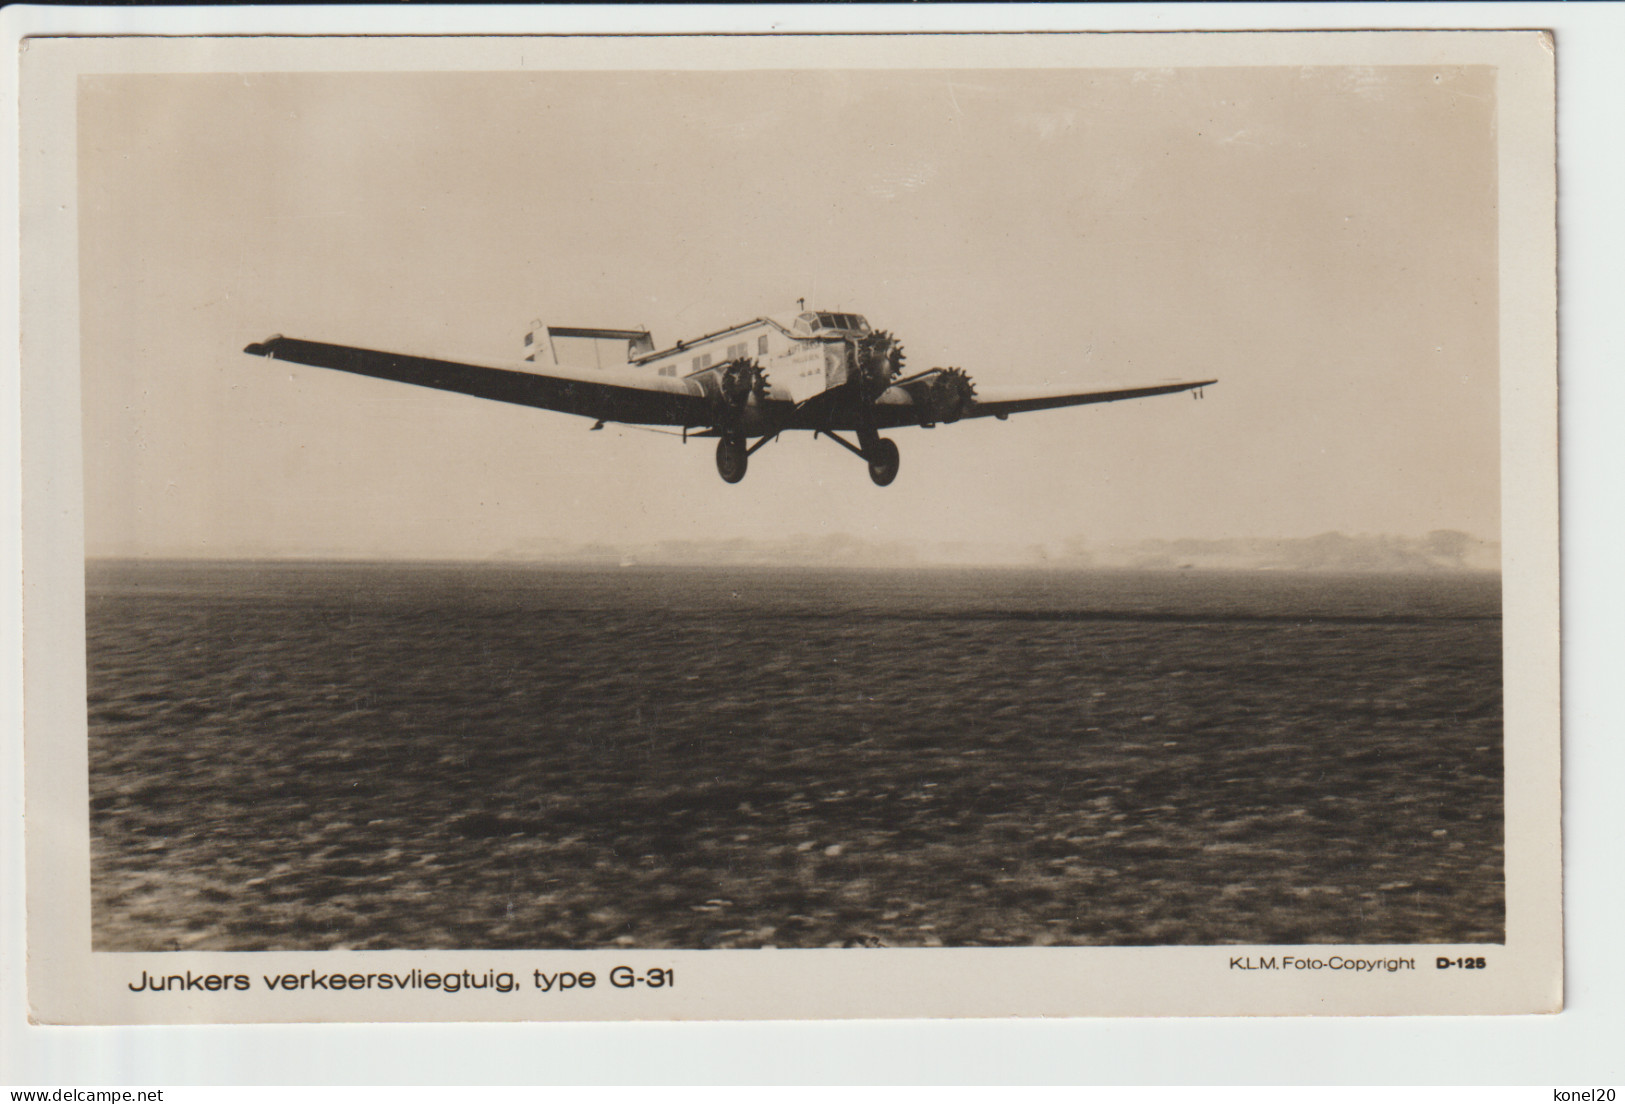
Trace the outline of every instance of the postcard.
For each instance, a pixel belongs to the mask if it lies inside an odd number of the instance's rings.
[[[29,1000],[36,1022],[71,1024],[1531,1013],[1562,1007],[1557,506],[1554,41],[1543,31],[29,38],[21,44],[23,521]]]

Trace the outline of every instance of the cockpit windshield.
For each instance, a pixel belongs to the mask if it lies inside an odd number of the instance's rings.
[[[863,333],[869,333],[869,325],[862,316],[848,313],[824,312],[805,312],[797,317],[795,329],[808,334],[829,330]]]

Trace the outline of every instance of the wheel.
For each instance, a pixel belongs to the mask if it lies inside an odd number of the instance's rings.
[[[876,485],[884,487],[892,483],[898,474],[900,463],[900,455],[897,447],[891,439],[878,438],[868,453],[868,463],[871,479]]]
[[[719,474],[724,481],[731,484],[739,483],[746,474],[748,463],[746,443],[743,436],[730,434],[719,438],[716,454],[716,463]]]

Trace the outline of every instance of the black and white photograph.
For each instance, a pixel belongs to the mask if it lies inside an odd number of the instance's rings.
[[[1436,1000],[1536,1012],[1560,1006],[1555,694],[1517,681],[1555,674],[1555,410],[1548,269],[1507,260],[1551,236],[1550,57],[1536,32],[1372,42],[1362,34],[1090,43],[1071,38],[416,43],[418,64],[390,63],[387,44],[170,43],[126,66],[83,52],[71,83],[76,356],[48,369],[73,378],[79,541],[53,570],[83,573],[81,700],[83,774],[84,948],[116,992],[88,1018],[231,1019],[234,985],[262,1018],[344,1019],[409,991],[448,1018],[641,1018],[795,1008],[793,991],[723,999],[703,991],[716,968],[905,977],[926,961],[1067,978],[1106,952],[1197,953],[1210,987],[1163,979],[1155,1010],[1416,1009]],[[1091,1011],[1088,995],[989,1004],[1001,1015]],[[895,993],[851,997],[853,1014],[887,1015]]]

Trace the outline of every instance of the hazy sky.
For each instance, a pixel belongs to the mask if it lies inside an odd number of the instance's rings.
[[[79,151],[87,552],[94,554],[483,556],[554,540],[610,542],[845,533],[872,540],[1122,541],[1143,537],[1307,536],[1328,530],[1415,535],[1446,527],[1499,538],[1495,87],[1492,69],[1223,69],[1073,71],[175,75],[92,77],[81,82]],[[811,306],[859,312],[904,340],[911,368],[959,364],[983,387],[1095,388],[1218,376],[1201,403],[1185,395],[893,433],[903,455],[897,483],[876,489],[858,459],[805,433],[759,451],[743,484],[721,483],[710,446],[549,413],[244,356],[241,346],[274,333],[405,351],[517,359],[527,322],[651,328],[661,344],[792,306],[803,295]]]

